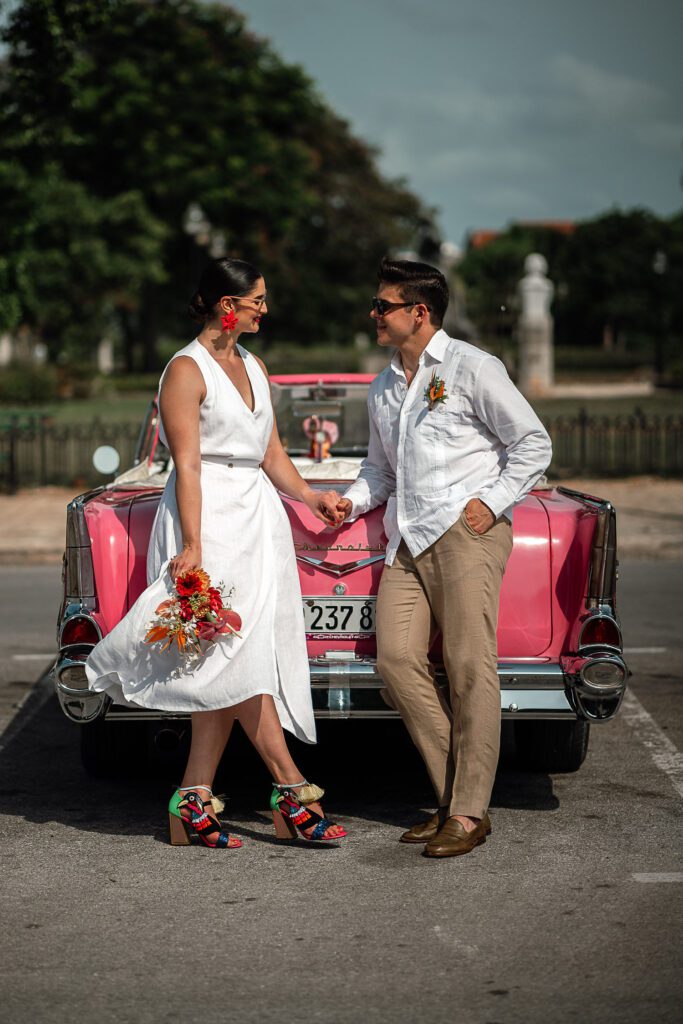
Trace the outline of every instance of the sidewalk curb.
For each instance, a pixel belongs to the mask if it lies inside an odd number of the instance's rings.
[[[63,548],[57,549],[24,549],[0,550],[0,565],[10,566],[37,565],[61,564],[64,552]]]

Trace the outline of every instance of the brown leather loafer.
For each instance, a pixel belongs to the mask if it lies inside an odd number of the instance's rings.
[[[463,855],[468,853],[486,841],[486,837],[491,831],[491,823],[487,813],[474,828],[468,833],[460,821],[452,817],[447,820],[434,838],[427,843],[424,852],[424,856],[435,857],[446,857]]]
[[[425,843],[435,838],[441,826],[446,819],[446,808],[439,810],[426,821],[414,825],[409,830],[402,834],[399,841],[405,843]]]

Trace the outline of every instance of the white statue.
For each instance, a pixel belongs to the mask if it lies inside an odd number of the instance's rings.
[[[521,300],[522,311],[521,316],[522,322],[531,325],[547,324],[550,319],[550,307],[555,289],[552,283],[546,276],[548,266],[545,257],[537,253],[532,253],[526,257],[524,265],[525,275],[518,284],[518,289]]]
[[[526,257],[524,265],[525,275],[518,284],[518,292],[521,302],[521,312],[518,328],[519,356],[518,367],[518,385],[521,391],[528,396],[539,396],[550,393],[554,382],[553,322],[550,308],[554,293],[554,286],[546,276],[548,267],[545,257],[537,253],[532,253]]]

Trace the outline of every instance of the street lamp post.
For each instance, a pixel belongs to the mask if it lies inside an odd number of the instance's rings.
[[[665,276],[668,268],[668,256],[663,250],[657,250],[653,256],[652,269],[655,275],[657,304],[657,325],[655,343],[655,365],[656,383],[660,382],[663,376],[665,368],[665,346],[667,331],[666,298]]]

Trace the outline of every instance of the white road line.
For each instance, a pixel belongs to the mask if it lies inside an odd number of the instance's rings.
[[[678,795],[683,799],[683,755],[646,710],[630,690],[624,697],[622,716],[633,729],[637,737],[649,752],[655,765],[668,776]]]
[[[625,647],[623,652],[627,655],[632,654],[658,654],[665,653],[669,648],[653,646],[655,647]]]
[[[33,653],[27,654],[15,654],[11,656],[13,660],[21,661],[22,660],[34,660],[38,661],[55,660],[55,652],[51,652],[44,654],[37,654]]]
[[[656,873],[634,873],[632,876],[636,882],[645,883],[676,883],[683,882],[683,872],[660,872]]]

